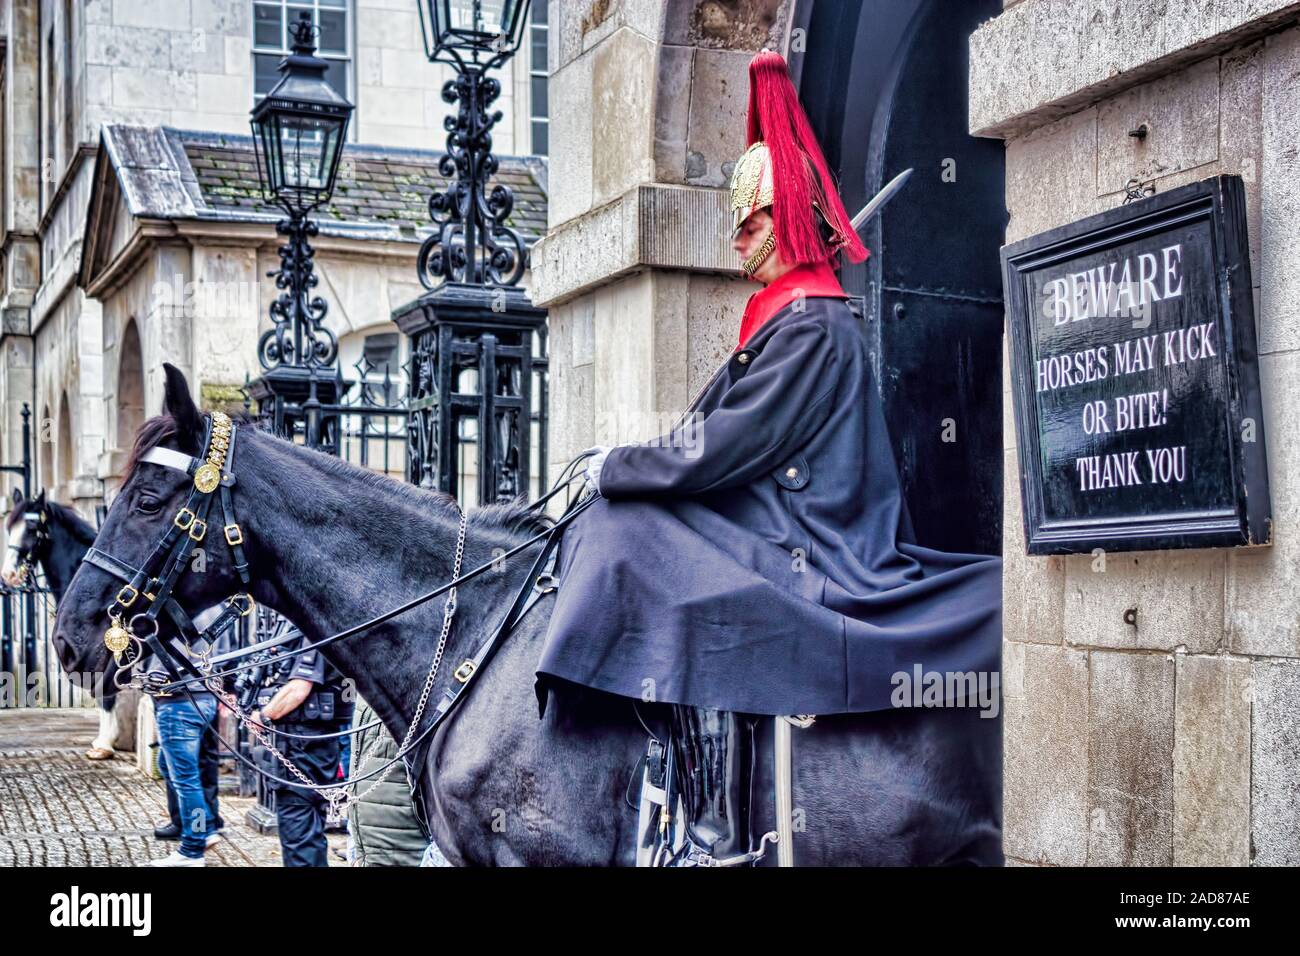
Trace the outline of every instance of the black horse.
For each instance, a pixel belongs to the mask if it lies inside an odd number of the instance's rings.
[[[25,500],[21,490],[13,489],[11,509],[5,520],[6,551],[0,577],[7,587],[22,586],[27,568],[39,568],[57,605],[65,593],[86,551],[95,538],[95,529],[71,508],[48,500],[44,489],[34,498]],[[100,711],[100,726],[96,737],[85,755],[91,759],[107,759],[113,755],[112,743],[118,731],[112,716],[118,695],[110,666],[95,695]]]
[[[647,740],[634,701],[576,687],[555,695],[539,720],[533,681],[552,601],[544,597],[526,616],[421,754],[418,797],[437,844],[453,864],[632,865],[638,812],[626,799]],[[449,496],[425,491],[243,426],[235,442],[233,498],[252,575],[252,596],[296,622],[315,641],[393,608],[450,579],[460,516]],[[800,865],[1001,864],[1001,723],[969,709],[917,709],[819,718],[810,729],[794,731],[795,862]],[[97,538],[96,547],[138,567],[169,527],[195,482],[180,472],[138,458],[156,445],[198,456],[205,425],[181,373],[167,365],[165,413],[141,426],[123,487]],[[441,625],[442,602],[437,598],[363,634],[329,645],[326,653],[374,708],[398,741],[403,739],[429,669]],[[543,544],[539,542],[460,587],[458,610],[432,700],[437,702],[458,664],[472,655],[505,612]],[[83,564],[59,609],[54,640],[66,669],[103,668],[110,660],[102,639],[119,581],[94,565]],[[516,504],[480,507],[469,514],[463,571],[485,564],[544,528],[549,520]],[[204,608],[241,587],[224,543],[214,534],[205,545],[206,569],[182,575],[174,594],[185,609]],[[771,827],[774,812],[770,798],[757,815]],[[771,780],[760,779],[758,793],[772,794]]]

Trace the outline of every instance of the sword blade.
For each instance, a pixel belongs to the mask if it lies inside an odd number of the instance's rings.
[[[913,173],[913,168],[908,168],[894,178],[880,190],[866,206],[852,218],[851,224],[855,231],[860,231],[863,225],[900,191]]]

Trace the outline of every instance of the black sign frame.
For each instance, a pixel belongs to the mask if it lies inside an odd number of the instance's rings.
[[[1195,548],[1261,546],[1272,544],[1272,520],[1258,363],[1244,186],[1240,176],[1220,176],[1163,193],[1005,246],[1001,253],[1007,308],[1012,392],[1019,461],[1026,552],[1031,555]],[[1226,385],[1223,406],[1232,505],[1188,509],[1179,512],[1102,518],[1083,516],[1049,519],[1045,503],[1042,446],[1035,378],[1039,298],[1030,287],[1030,273],[1140,240],[1179,226],[1209,221],[1216,316],[1222,335],[1218,358]],[[1254,441],[1246,441],[1242,427],[1248,418],[1254,421]]]

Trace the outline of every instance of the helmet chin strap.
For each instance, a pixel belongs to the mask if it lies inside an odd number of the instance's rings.
[[[747,277],[752,277],[776,248],[776,241],[775,228],[773,228],[755,253],[745,260],[742,265],[742,269]]]

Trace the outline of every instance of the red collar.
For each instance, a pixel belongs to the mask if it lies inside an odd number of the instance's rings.
[[[757,329],[779,311],[801,297],[829,297],[848,298],[830,264],[823,262],[796,266],[762,289],[752,294],[747,303],[742,319],[737,348],[743,346]]]

